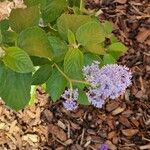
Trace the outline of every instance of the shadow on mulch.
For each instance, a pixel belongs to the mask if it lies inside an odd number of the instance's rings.
[[[67,112],[62,106],[61,101],[54,104],[48,100],[47,94],[39,88],[37,91],[37,100],[36,104],[25,109],[17,113],[8,109],[2,102],[0,105],[0,150],[16,149],[23,150],[69,150],[98,150],[101,143],[107,143],[110,150],[146,150],[150,149],[150,5],[149,0],[93,0],[87,0],[87,7],[93,9],[101,9],[104,13],[100,15],[100,20],[109,20],[113,22],[114,26],[114,32],[121,41],[129,48],[127,53],[121,57],[118,63],[128,66],[133,71],[133,84],[126,92],[124,96],[122,96],[116,100],[108,101],[102,109],[97,109],[91,106],[87,107],[81,107],[74,112]]]

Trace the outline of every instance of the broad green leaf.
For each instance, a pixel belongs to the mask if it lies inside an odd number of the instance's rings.
[[[68,48],[67,43],[62,40],[58,37],[54,36],[49,36],[48,38],[51,46],[53,50],[53,56],[54,54],[53,58],[54,56],[54,61],[59,62],[61,62],[64,58],[65,55],[68,50]]]
[[[113,30],[113,26],[111,22],[107,21],[106,21],[103,23],[102,24],[106,33],[107,34],[111,34]]]
[[[81,45],[86,47],[87,45],[94,44],[98,44],[104,42],[105,38],[105,32],[103,26],[99,23],[95,21],[91,21],[87,23],[78,28],[78,29],[76,33],[76,37],[79,44],[81,44]]]
[[[108,48],[108,53],[110,53],[114,58],[118,59],[123,53],[127,51],[127,47],[123,44],[120,42],[115,43],[111,44]]]
[[[69,44],[74,45],[72,44],[76,44],[76,41],[74,33],[70,30],[68,30],[68,40]]]
[[[79,49],[75,48],[70,48],[68,52],[66,54],[64,60],[64,71],[67,75],[68,76],[72,79],[81,80],[83,79],[82,73],[83,63],[84,63],[83,54]],[[74,84],[76,85],[82,88],[84,86],[81,84]]]
[[[91,20],[91,17],[90,16],[82,15],[66,14],[61,15],[58,19],[57,22],[58,31],[62,38],[66,40],[67,42],[67,36],[69,28],[74,34],[75,34],[78,28],[82,25],[86,23]]]
[[[84,56],[84,66],[91,65],[94,61],[98,61],[100,64],[101,67],[102,65],[102,59],[97,55],[90,53],[85,53]]]
[[[15,47],[10,47],[6,49],[6,54],[3,59],[4,64],[11,69],[16,72],[21,73],[28,73],[33,71],[34,67],[32,62],[30,58],[26,52],[19,48]]]
[[[42,7],[42,11],[41,9],[43,20],[47,23],[52,22],[56,20],[62,13],[67,7],[67,1],[65,0],[51,0],[47,2],[45,6],[46,7]]]
[[[52,68],[50,64],[47,64],[42,66],[33,74],[32,81],[32,85],[40,85],[46,82],[50,76],[52,71]]]
[[[78,103],[82,105],[90,105],[90,104],[87,97],[85,92],[83,91],[79,91]]]
[[[115,58],[111,55],[109,54],[105,54],[103,58],[103,65],[112,64],[116,62]]]
[[[55,67],[52,72],[52,74],[46,83],[46,90],[49,94],[53,101],[56,102],[58,99],[59,101],[59,99],[64,91],[67,84],[67,83],[66,79],[62,75]]]
[[[14,45],[16,40],[17,40],[17,33],[16,32],[8,31],[3,31],[2,38],[2,43],[7,44]]]
[[[52,53],[52,49],[49,42],[48,38],[46,34],[41,28],[37,27],[32,27],[28,28],[20,33],[18,37],[18,43],[17,43],[19,47],[25,50],[29,55],[34,56],[43,57],[52,59],[53,55]]]
[[[48,59],[34,56],[30,56],[31,59],[35,67],[36,66],[41,66],[46,64],[50,64],[52,62]]]
[[[5,20],[0,21],[0,30],[3,31],[7,31],[9,27],[9,20],[5,19]]]
[[[38,6],[35,6],[31,7],[23,9],[17,8],[19,9],[13,9],[10,14],[9,21],[10,21],[10,25],[11,29],[17,32],[20,32],[28,27],[37,26],[39,22],[40,14],[39,15],[39,10]]]
[[[103,55],[107,52],[106,51],[103,45],[101,44],[103,43],[90,43],[86,45],[85,48],[86,50],[94,54]]]
[[[8,68],[7,68],[2,64],[0,64],[1,65],[0,70],[0,97],[5,101],[6,105],[7,105],[12,108],[16,110],[18,110],[24,108],[28,103],[30,99],[30,90],[31,86],[32,74],[30,73],[25,74],[19,73],[13,71]]]

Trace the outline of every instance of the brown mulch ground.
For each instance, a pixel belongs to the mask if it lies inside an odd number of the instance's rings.
[[[129,48],[128,52],[119,60],[119,64],[124,64],[131,68],[133,72],[133,86],[127,90],[124,96],[121,97],[114,101],[110,101],[101,109],[96,109],[91,106],[89,107],[81,107],[75,112],[67,112],[62,106],[60,101],[54,104],[48,100],[48,96],[39,88],[37,92],[36,104],[17,113],[8,109],[1,101],[0,106],[0,150],[17,150],[15,149],[24,150],[80,150],[98,150],[100,144],[107,143],[110,150],[150,150],[150,1],[148,0],[93,0],[88,0],[87,7],[93,9],[102,10],[104,14],[101,14],[100,18],[110,20],[114,23],[114,32],[122,42],[126,44]]]

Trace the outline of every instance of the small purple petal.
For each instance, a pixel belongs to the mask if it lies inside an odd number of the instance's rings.
[[[106,144],[101,144],[100,149],[98,150],[108,150],[108,145]]]

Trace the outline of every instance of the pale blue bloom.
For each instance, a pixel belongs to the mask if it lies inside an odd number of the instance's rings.
[[[96,107],[101,108],[107,98],[115,99],[125,92],[126,88],[131,85],[131,78],[132,76],[128,68],[120,65],[114,64],[107,65],[101,68],[100,70],[99,65],[97,62],[94,62],[90,67],[89,65],[83,68],[83,75],[85,76],[85,80],[89,82],[91,84],[91,88],[89,88],[89,90],[87,94],[89,102]]]
[[[77,109],[78,105],[77,107],[78,94],[79,96],[78,91],[78,89],[73,89],[75,90],[67,89],[69,90],[65,90],[64,94],[60,97],[64,98],[65,101],[63,103],[64,108],[70,111]]]

